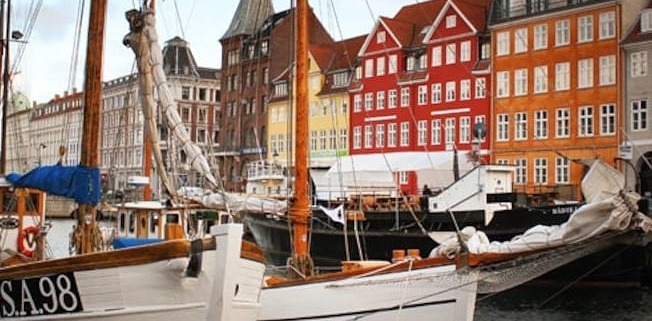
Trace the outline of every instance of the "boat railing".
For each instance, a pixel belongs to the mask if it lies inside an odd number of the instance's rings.
[[[246,170],[247,176],[247,180],[251,181],[254,180],[282,180],[286,178],[286,169],[277,162],[272,162],[263,160],[247,164]]]

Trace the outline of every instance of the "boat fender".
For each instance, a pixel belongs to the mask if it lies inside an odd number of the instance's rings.
[[[190,252],[190,256],[187,268],[185,274],[189,277],[197,277],[201,271],[203,250],[203,245],[201,239],[196,239],[191,242]]]
[[[19,252],[27,257],[32,257],[36,248],[37,241],[36,240],[39,232],[39,228],[35,226],[29,226],[20,231],[18,238],[18,242],[17,244]]]

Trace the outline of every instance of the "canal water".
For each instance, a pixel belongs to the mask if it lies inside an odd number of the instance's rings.
[[[502,293],[478,298],[474,321],[652,321],[652,290],[637,288],[617,286],[576,285],[564,290],[569,284],[547,284],[527,284]],[[52,221],[52,227],[48,235],[48,242],[51,253],[54,257],[60,257],[68,255],[68,235],[75,222],[69,219],[58,219]],[[111,226],[112,222],[100,222],[104,225]]]

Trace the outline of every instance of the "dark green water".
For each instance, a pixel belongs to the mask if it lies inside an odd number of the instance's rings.
[[[638,288],[629,288],[594,286],[578,286],[557,294],[565,285],[548,286],[523,286],[487,298],[479,298],[476,308],[475,321],[509,321],[513,320],[526,321],[638,321],[652,320],[652,291]]]

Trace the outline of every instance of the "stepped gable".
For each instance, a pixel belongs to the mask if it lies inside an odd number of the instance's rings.
[[[240,0],[239,4],[227,30],[220,40],[226,39],[238,36],[245,36],[250,35],[257,31],[263,24],[268,17],[274,14],[273,4],[271,0]]]

